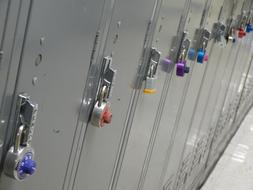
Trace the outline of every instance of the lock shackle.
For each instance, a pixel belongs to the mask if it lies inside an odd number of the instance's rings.
[[[99,108],[102,104],[102,102],[104,102],[108,94],[108,87],[105,85],[104,85],[101,90],[99,95],[98,102],[98,104]]]
[[[179,60],[177,61],[185,61],[186,55],[186,49],[184,48],[181,53],[179,57]]]
[[[202,50],[205,51],[206,51],[206,43],[207,42],[203,41],[202,46]]]
[[[25,129],[25,127],[26,126],[22,125],[18,128],[18,130],[16,134],[14,145],[14,152],[18,153],[17,152],[19,151],[22,137],[22,135]]]
[[[149,77],[152,78],[154,77],[154,72],[155,68],[154,70],[154,66],[155,65],[151,64],[149,72]]]

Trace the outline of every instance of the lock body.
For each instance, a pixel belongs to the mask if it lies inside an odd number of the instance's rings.
[[[201,63],[201,65],[204,61],[205,55],[205,51],[201,49],[201,50],[198,51],[197,59],[197,63]]]
[[[101,128],[105,126],[105,124],[107,124],[111,123],[112,117],[112,113],[111,113],[109,104],[105,102],[102,102],[100,106],[98,101],[94,107],[92,116],[91,121],[93,125],[98,127]]]
[[[21,148],[17,151],[14,150],[14,147],[11,147],[6,156],[6,158],[4,166],[4,172],[7,176],[17,180],[20,181],[21,181],[30,176],[34,174],[36,170],[37,165],[35,161],[34,160],[34,151],[32,147],[25,147]]]
[[[188,54],[188,59],[193,61],[194,59],[195,61],[196,55],[195,47],[194,49],[193,47],[189,49]]]
[[[144,93],[147,94],[152,94],[156,93],[156,85],[157,77],[147,77],[145,83]]]

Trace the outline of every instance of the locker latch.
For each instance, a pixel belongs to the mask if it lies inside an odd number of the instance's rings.
[[[213,24],[212,32],[211,34],[211,38],[214,39],[214,42],[218,43],[222,46],[225,46],[225,36],[224,38],[225,34],[226,27],[223,23],[219,22],[217,22]]]
[[[151,48],[150,55],[149,59],[148,64],[147,70],[145,78],[145,84],[144,91],[142,91],[146,94],[154,94],[156,91],[156,87],[155,83],[157,79],[156,73],[157,75],[157,70],[160,59],[161,53],[155,48]]]
[[[31,145],[32,138],[38,110],[38,104],[31,102],[30,97],[25,94],[20,94],[17,99],[16,109],[15,116],[15,123],[16,123],[14,136],[12,141],[12,145],[7,153],[4,165],[4,173],[8,176],[14,179],[21,181],[30,176],[34,174],[36,170],[36,163],[34,160],[34,151]]]
[[[225,38],[228,44],[229,40],[230,41],[234,43],[236,42],[236,26],[235,28],[236,24],[236,20],[232,18],[231,18],[227,20],[227,26],[225,32]]]
[[[177,59],[176,68],[176,75],[180,77],[183,77],[185,73],[189,73],[190,69],[187,65],[186,57],[188,53],[191,41],[187,38],[186,37],[187,33],[185,32],[184,32],[180,46]]]
[[[91,124],[95,126],[96,127],[102,128],[106,124],[112,123],[111,122],[112,118],[112,114],[110,110],[110,105],[108,100],[112,91],[112,89],[116,72],[116,71],[111,68],[112,64],[112,57],[103,57],[99,86],[97,92],[95,104],[92,112],[91,119]]]

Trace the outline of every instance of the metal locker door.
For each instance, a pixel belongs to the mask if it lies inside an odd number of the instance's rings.
[[[248,68],[249,63],[248,59],[246,62],[244,57],[248,55],[246,54],[245,56],[245,48],[249,50],[250,50],[250,45],[246,46],[246,43],[249,39],[250,35],[246,35],[248,36],[244,38],[246,39],[241,40],[241,48],[239,51],[237,59],[234,61],[238,62],[235,71],[231,80],[229,90],[226,101],[224,106],[224,110],[226,110],[225,114],[226,118],[220,127],[218,142],[219,150],[222,150],[225,145],[226,147],[226,142],[231,134],[233,134],[232,125],[234,119],[234,115],[236,111],[237,103],[240,98],[240,94],[241,90],[240,91],[241,76],[244,71],[244,69]],[[244,7],[242,10],[244,13],[244,9],[246,11]]]
[[[76,163],[78,166],[72,173],[73,184],[70,187],[77,190],[84,189],[94,190],[103,189],[117,189],[115,181],[119,173],[121,160],[124,155],[124,148],[126,144],[131,127],[132,119],[135,112],[135,107],[140,89],[135,85],[134,81],[138,71],[147,65],[147,61],[148,53],[151,48],[151,44],[153,35],[153,31],[156,24],[156,17],[159,12],[160,0],[156,1],[152,0],[132,0],[130,1],[118,0],[115,5],[104,55],[112,57],[113,67],[117,72],[115,83],[110,101],[113,114],[112,124],[107,127],[101,128],[94,127],[92,123],[88,124],[85,129],[81,132],[80,151],[76,156]],[[139,77],[143,73],[138,73]]]
[[[1,5],[0,12],[0,48],[0,106],[0,118],[1,122],[0,135],[0,141],[1,151],[2,153],[3,144],[8,135],[7,132],[7,123],[11,108],[11,104],[13,97],[13,93],[19,65],[18,58],[21,52],[25,28],[27,21],[27,17],[28,13],[27,4],[20,1],[1,1],[0,4]]]
[[[163,183],[163,179],[166,172],[167,165],[167,160],[170,152],[171,144],[174,139],[173,132],[173,126],[176,121],[175,118],[181,114],[183,104],[186,92],[188,91],[188,87],[191,80],[191,73],[193,72],[194,62],[187,59],[188,62],[187,67],[190,66],[190,73],[183,78],[182,77],[181,73],[175,72],[179,69],[180,62],[177,63],[175,69],[173,73],[172,77],[168,91],[168,95],[165,102],[163,102],[163,112],[161,116],[161,120],[157,124],[159,128],[157,136],[156,142],[149,147],[148,151],[151,151],[152,155],[150,159],[146,162],[146,167],[149,166],[148,170],[147,170],[146,179],[144,183],[143,189],[159,189],[163,188],[168,189],[170,188],[167,183]],[[202,14],[205,15],[205,13],[201,12],[205,6],[205,2],[196,1],[192,1],[190,5],[191,5],[190,12],[187,19],[187,26],[182,26],[187,32],[186,38],[191,40],[194,36],[194,32],[199,26],[202,21],[203,23],[205,17],[201,18]],[[175,162],[173,166],[170,167],[168,171],[174,173],[177,168],[177,163]],[[165,181],[167,181],[168,177],[167,175]],[[198,69],[204,69],[202,67]],[[174,74],[174,72],[178,74]],[[203,21],[200,20],[203,19]]]
[[[224,76],[222,85],[220,89],[220,92],[217,99],[216,100],[216,106],[214,112],[212,116],[212,119],[210,119],[211,122],[209,123],[212,133],[209,138],[209,143],[208,147],[217,142],[218,134],[220,134],[222,129],[223,124],[222,123],[222,114],[221,116],[223,106],[225,103],[225,99],[229,90],[230,82],[233,77],[235,71],[237,66],[235,60],[239,54],[240,47],[240,43],[236,44],[232,48],[230,56],[227,61],[228,63],[232,63],[232,67],[230,72],[227,73],[229,74]],[[207,164],[208,167],[212,167],[213,162],[214,164],[215,158],[213,157],[213,153],[212,151],[217,149],[213,149],[208,151],[208,153],[206,157],[209,157],[209,161]],[[238,0],[237,5],[235,12],[235,17],[239,14],[240,14],[243,1],[239,2]],[[219,116],[221,118],[218,120]],[[209,170],[208,168],[207,171]]]
[[[152,47],[161,53],[162,57],[161,61],[158,62],[156,74],[151,80],[155,80],[156,85],[149,89],[150,78],[146,77],[145,84],[142,85],[137,104],[136,110],[128,139],[126,142],[126,147],[123,147],[124,156],[119,164],[119,175],[114,180],[114,189],[142,189],[143,184],[142,184],[145,179],[145,169],[148,169],[145,165],[150,155],[150,153],[148,149],[155,140],[156,136],[156,132],[158,129],[159,118],[162,110],[164,100],[166,96],[172,73],[173,65],[172,61],[167,59],[167,54],[172,43],[173,36],[175,36],[178,32],[182,33],[177,26],[180,21],[184,7],[185,1],[188,5],[190,3],[184,0],[176,1],[163,1],[158,19],[158,23],[153,37]],[[157,183],[153,179],[152,182]]]
[[[205,27],[211,31],[212,31],[210,44],[212,51],[209,55],[209,59],[207,63],[206,69],[204,74],[200,80],[201,81],[200,87],[196,93],[196,101],[192,107],[188,106],[188,115],[184,117],[185,123],[189,125],[188,129],[189,133],[183,149],[183,156],[181,159],[181,164],[180,168],[186,167],[184,165],[186,159],[189,159],[187,175],[183,177],[185,177],[184,185],[183,189],[190,189],[191,184],[199,181],[198,171],[201,166],[201,158],[205,151],[205,146],[207,142],[207,137],[202,134],[199,134],[199,126],[198,124],[203,116],[202,114],[204,113],[203,109],[206,109],[206,105],[210,98],[213,89],[217,86],[215,83],[222,74],[221,71],[223,71],[224,65],[225,64],[219,63],[219,59],[222,57],[224,48],[226,44],[226,41],[224,36],[225,28],[223,14],[223,4],[227,5],[223,1],[219,1],[213,0],[209,10],[208,18],[207,18]]]
[[[247,17],[247,21],[245,29],[247,31],[247,35],[243,43],[242,49],[243,47],[244,51],[242,51],[242,59],[238,59],[240,65],[241,62],[245,63],[245,65],[242,69],[242,71],[240,75],[239,74],[238,84],[237,88],[235,90],[232,101],[233,101],[233,114],[231,114],[231,118],[229,124],[231,129],[227,128],[225,131],[225,134],[227,130],[230,135],[230,136],[234,134],[235,130],[237,130],[238,125],[234,125],[236,121],[237,118],[236,118],[241,101],[242,95],[243,95],[243,91],[248,73],[250,69],[251,65],[251,56],[253,52],[252,45],[251,46],[253,39],[252,30],[252,26],[250,22],[250,25],[247,23],[252,21],[252,10],[253,4],[252,0],[248,0],[244,2],[243,12],[245,12]]]
[[[204,168],[204,158],[208,151],[207,149],[210,139],[209,137],[211,132],[205,119],[206,117],[209,118],[212,113],[215,106],[215,100],[217,96],[220,91],[220,87],[222,78],[230,67],[231,63],[227,63],[226,60],[230,55],[229,54],[231,48],[232,42],[228,41],[220,47],[219,41],[216,41],[213,53],[208,63],[211,65],[217,65],[213,72],[208,72],[209,77],[207,76],[205,81],[203,87],[198,104],[196,108],[195,117],[193,114],[193,120],[191,123],[192,127],[192,131],[189,136],[187,146],[189,150],[191,150],[191,147],[194,148],[194,155],[191,164],[189,175],[185,187],[190,189],[194,186],[196,186],[201,183],[200,176],[204,178],[207,176],[203,176],[204,171],[200,171]],[[211,11],[221,11],[219,21],[218,23],[222,24],[226,24],[226,20],[230,18],[233,7],[233,2],[229,0],[223,2],[223,7],[217,7]],[[223,40],[225,40],[224,36],[226,32],[223,32]],[[217,5],[214,0],[212,5]],[[220,15],[217,12],[212,14]],[[195,132],[196,136],[193,136]]]
[[[206,151],[206,147],[208,138],[207,133],[209,132],[207,128],[203,124],[203,119],[205,115],[206,110],[210,109],[211,103],[209,107],[207,105],[213,98],[217,92],[216,89],[220,83],[220,79],[223,75],[223,72],[226,66],[226,62],[219,62],[224,53],[226,56],[226,49],[231,47],[226,45],[227,43],[224,36],[225,32],[225,20],[224,13],[230,4],[229,2],[225,2],[219,1],[220,2],[213,1],[210,10],[209,18],[207,20],[207,27],[211,28],[212,32],[213,48],[212,54],[209,56],[208,67],[202,81],[201,87],[197,95],[197,100],[193,108],[192,114],[190,114],[189,127],[190,131],[188,137],[188,139],[185,145],[184,156],[183,158],[187,158],[188,155],[190,155],[190,163],[187,179],[185,183],[185,189],[189,189],[192,184],[199,182],[199,170],[203,168],[202,159]]]
[[[245,116],[249,110],[252,106],[252,77],[253,67],[252,60],[253,56],[251,54],[251,65],[249,70],[247,76],[244,87],[242,94],[242,95],[239,107],[237,111],[236,118],[234,124],[235,126],[239,126]]]
[[[213,110],[212,109],[212,113],[211,117],[207,113],[206,116],[204,116],[208,119],[206,120],[210,133],[208,141],[208,147],[210,147],[210,143],[211,144],[216,141],[217,137],[217,129],[219,129],[220,124],[218,123],[222,121],[217,118],[222,118],[222,110],[224,106],[226,95],[227,97],[228,90],[230,83],[231,79],[236,68],[236,64],[235,60],[236,60],[239,53],[240,47],[240,43],[238,43],[238,39],[236,37],[236,41],[228,55],[227,60],[226,59],[222,59],[222,61],[224,61],[228,63],[228,64],[232,63],[231,64],[229,68],[228,67],[226,73],[223,78],[222,81],[221,85],[219,89],[220,92],[215,100],[215,106]],[[235,23],[236,21],[236,17],[241,13],[241,9],[243,1],[236,1],[235,7],[233,13],[234,11],[233,17]],[[208,148],[208,152],[206,156],[211,158],[209,159],[213,160],[211,165],[208,165],[211,163],[207,163],[208,167],[212,165],[214,160],[211,154],[210,156],[210,151]]]
[[[216,53],[214,41],[211,40],[206,48],[209,55],[209,59],[205,61],[207,63],[197,64],[195,68],[192,75],[192,79],[190,83],[189,89],[185,96],[184,104],[182,108],[181,114],[178,118],[176,124],[177,131],[175,135],[175,141],[172,147],[171,154],[170,164],[173,168],[173,164],[177,163],[177,169],[175,178],[176,178],[172,188],[175,189],[183,189],[186,182],[191,172],[192,160],[195,160],[194,156],[195,156],[190,144],[186,152],[184,152],[186,146],[187,141],[187,137],[192,138],[190,143],[194,143],[197,133],[197,131],[191,131],[191,121],[196,111],[201,92],[208,84],[204,82],[208,79],[209,72],[213,72],[218,65],[212,62],[213,57],[213,53]],[[209,31],[213,31],[212,30],[213,23],[218,21],[220,10],[222,3],[221,1],[217,2],[211,1],[218,7],[213,7],[213,11],[209,9],[210,5],[206,7],[206,17],[205,21],[201,27]],[[200,68],[202,65],[202,71]],[[171,169],[168,169],[169,173]]]
[[[13,147],[17,147],[19,152],[29,144],[31,139],[32,128],[27,126],[28,119],[34,123],[35,116],[34,112],[38,104],[39,108],[36,126],[33,136],[33,141],[32,145],[35,150],[35,159],[38,160],[38,167],[36,175],[32,176],[29,180],[20,182],[23,178],[27,177],[34,172],[35,166],[34,161],[31,169],[23,168],[25,160],[29,159],[33,156],[31,151],[24,155],[17,163],[8,157],[9,153],[8,151],[4,165],[5,172],[17,181],[2,175],[0,189],[12,190],[13,189],[34,189],[38,190],[47,189],[62,189],[70,152],[82,99],[83,89],[89,68],[90,61],[90,57],[96,59],[98,49],[103,42],[103,35],[110,13],[111,5],[109,1],[90,1],[76,0],[72,1],[64,0],[47,0],[43,1],[37,0],[27,0],[22,2],[21,8],[27,10],[27,18],[25,23],[22,22],[18,23],[25,27],[25,33],[17,38],[22,47],[20,55],[14,51],[12,61],[19,63],[18,74],[17,80],[14,80],[16,86],[12,103],[12,114],[8,121],[8,132],[12,132],[11,139],[5,139],[7,148],[11,151]],[[97,30],[101,36],[96,42],[96,48],[93,48],[94,44],[94,39],[98,39]],[[30,103],[24,92],[36,103]],[[14,146],[14,140],[19,144]],[[15,101],[20,99],[20,103]],[[19,139],[22,134],[23,139]],[[22,143],[22,147],[18,146]]]

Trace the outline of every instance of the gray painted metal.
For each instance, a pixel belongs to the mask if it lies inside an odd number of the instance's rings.
[[[61,189],[65,180],[66,167],[68,166],[72,142],[75,135],[76,126],[78,118],[83,95],[83,89],[89,68],[91,55],[95,38],[98,30],[100,31],[100,40],[98,45],[103,45],[103,32],[105,28],[106,21],[111,12],[107,10],[103,13],[103,9],[111,6],[109,1],[82,1],[76,0],[72,1],[64,0],[27,1],[13,1],[13,3],[20,2],[21,4],[22,14],[26,14],[25,21],[19,23],[21,28],[25,28],[25,34],[19,31],[17,35],[17,43],[15,46],[11,64],[18,66],[18,75],[17,80],[13,79],[16,87],[12,104],[15,109],[15,101],[17,94],[24,92],[28,93],[39,105],[39,112],[32,143],[34,148],[39,169],[36,174],[28,180],[21,183],[3,176],[1,180],[0,189]],[[9,117],[8,128],[11,133],[12,130],[12,117]],[[11,69],[11,75],[16,72]],[[13,91],[7,95],[13,96]],[[7,143],[11,139],[5,139]],[[42,59],[38,61],[40,55]]]
[[[32,143],[38,163],[38,172],[25,182],[18,182],[1,175],[0,189],[11,190],[41,189],[66,190],[79,190],[83,189],[94,190],[106,189],[117,190],[152,190],[156,189],[171,190],[181,190],[196,189],[203,181],[234,133],[253,102],[253,64],[252,33],[234,43],[229,42],[223,47],[211,39],[208,45],[209,61],[202,64],[187,60],[191,71],[182,78],[175,75],[175,59],[169,69],[165,71],[161,61],[158,68],[156,94],[143,94],[145,72],[147,67],[151,47],[157,48],[162,54],[162,59],[169,57],[175,58],[178,53],[179,42],[184,30],[188,33],[186,37],[195,42],[195,30],[206,28],[211,31],[214,23],[218,21],[225,23],[231,16],[236,19],[238,15],[251,9],[252,0],[174,0],[106,0],[102,2],[97,0],[24,0],[20,1],[8,0],[0,0],[0,143],[3,159],[7,151],[15,131],[13,120],[17,95],[25,91],[39,106],[38,118]],[[102,60],[106,56],[112,57],[112,68],[118,70],[112,95],[109,99],[113,114],[112,123],[103,128],[96,128],[89,121],[96,97]]]
[[[77,170],[74,188],[77,190],[86,188],[90,190],[105,189],[118,189],[117,184],[117,180],[121,167],[121,163],[124,156],[124,150],[127,144],[129,133],[131,129],[133,117],[135,110],[136,104],[140,91],[138,88],[134,89],[133,82],[136,77],[138,69],[142,68],[146,63],[149,48],[151,48],[151,44],[155,27],[157,15],[159,12],[161,1],[148,0],[138,0],[126,1],[120,0],[116,2],[110,26],[109,35],[106,46],[105,55],[113,55],[113,63],[114,67],[117,71],[117,76],[111,100],[111,105],[113,112],[113,121],[111,125],[102,129],[98,129],[88,124],[85,134],[80,160]],[[122,188],[132,189],[134,184],[129,183],[127,187]],[[125,180],[130,180],[132,176],[130,175]],[[118,36],[117,43],[115,43],[116,34]],[[120,21],[121,26],[117,27]]]
[[[139,97],[135,115],[134,118],[124,158],[116,189],[143,189],[143,185],[148,167],[147,164],[151,153],[152,153],[150,149],[156,138],[156,134],[158,129],[159,118],[163,108],[163,103],[166,96],[172,74],[171,72],[167,73],[167,70],[164,70],[161,60],[158,70],[158,74],[156,84],[157,84],[156,88],[157,92],[154,94],[146,94],[141,91]],[[162,8],[161,8],[152,46],[158,49],[162,54],[162,59],[167,58],[167,54],[172,44],[173,37],[177,34],[179,22],[185,6],[188,2],[184,0],[179,1],[163,1]],[[158,186],[155,186],[158,180],[152,179],[149,183],[153,183],[153,188],[157,190]]]

